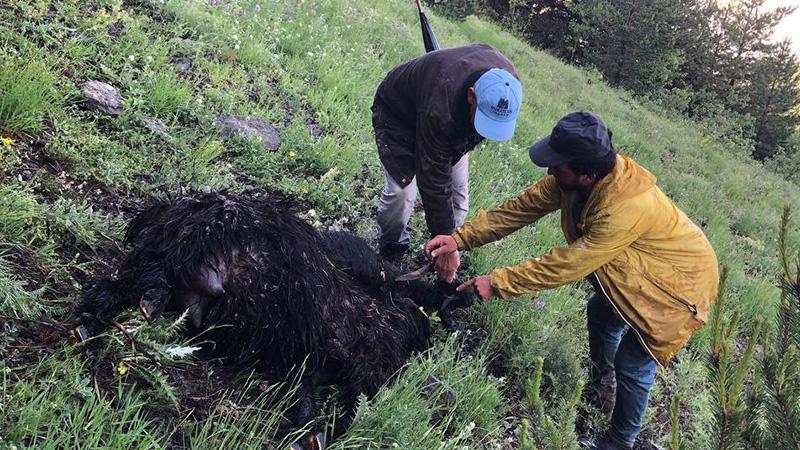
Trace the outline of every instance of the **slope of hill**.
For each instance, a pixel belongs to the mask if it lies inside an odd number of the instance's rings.
[[[369,109],[375,88],[390,67],[423,53],[415,8],[408,1],[280,0],[10,0],[0,3],[0,321],[4,327],[0,340],[0,446],[47,448],[277,448],[281,439],[291,440],[279,423],[285,404],[276,400],[276,388],[260,383],[257,374],[233,372],[212,362],[179,357],[190,345],[179,334],[180,325],[165,319],[130,336],[116,330],[84,347],[64,341],[45,317],[66,318],[83,284],[92,274],[105,271],[119,254],[122,226],[147,199],[206,186],[245,192],[277,190],[294,199],[301,216],[322,227],[346,227],[372,238],[374,208],[382,177],[373,141]],[[747,320],[775,313],[776,242],[779,217],[784,205],[800,206],[797,190],[686,119],[666,116],[603,84],[596,73],[569,67],[478,18],[452,23],[431,17],[442,47],[482,41],[496,46],[515,62],[525,89],[523,110],[513,142],[481,145],[470,158],[472,209],[488,208],[517,193],[544,173],[529,162],[526,147],[548,132],[560,115],[573,110],[593,110],[608,122],[620,151],[635,158],[658,177],[658,184],[707,232],[722,264],[730,267],[729,302]],[[546,412],[557,419],[569,414],[565,404],[584,377],[586,286],[579,284],[508,302],[492,302],[461,317],[462,327],[454,337],[438,328],[433,352],[414,359],[395,383],[361,406],[354,426],[335,448],[512,448],[518,445],[521,418],[535,416],[524,390],[539,357],[544,358]],[[701,363],[707,332],[701,332],[658,379],[640,448],[661,444],[670,431],[666,408],[673,393],[684,399],[683,427],[695,448],[705,447],[711,419],[710,398]],[[540,254],[563,241],[554,216],[470,256],[473,273]],[[260,117],[277,127],[282,143],[277,151],[266,151],[261,142],[220,137],[217,118],[226,115]],[[120,114],[110,115],[90,110],[81,89],[88,80],[102,80],[115,87],[122,99]],[[603,425],[598,412],[581,405],[578,430],[582,435]],[[423,243],[422,218],[414,218],[415,244]],[[134,329],[141,321],[132,315],[119,318],[122,327]],[[440,381],[433,391],[420,388],[432,374]],[[547,435],[542,424],[531,433]]]

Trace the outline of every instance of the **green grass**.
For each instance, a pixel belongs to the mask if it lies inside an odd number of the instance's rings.
[[[42,129],[42,121],[45,115],[52,109],[57,98],[53,89],[54,77],[43,60],[28,60],[3,53],[0,63],[0,130],[10,133],[26,131],[37,132]]]
[[[12,0],[0,10],[0,38],[4,51],[0,69],[0,133],[16,142],[0,147],[0,314],[33,320],[43,314],[63,317],[78,299],[81,283],[93,273],[105,271],[108,255],[116,251],[127,216],[115,206],[120,198],[133,205],[186,188],[279,190],[316,212],[302,215],[320,226],[346,226],[371,239],[376,227],[372,217],[383,178],[372,135],[370,107],[376,86],[391,67],[423,53],[416,10],[408,1],[302,0],[233,0],[216,5],[201,0],[70,0],[58,2]],[[707,233],[722,264],[730,267],[728,304],[742,315],[746,326],[757,316],[773,317],[777,298],[777,226],[784,203],[799,207],[797,188],[746,157],[712,125],[699,125],[637,102],[630,94],[605,86],[597,72],[570,67],[474,16],[457,24],[428,13],[443,47],[482,41],[496,46],[513,60],[524,85],[524,102],[515,137],[510,143],[485,143],[470,156],[472,214],[515,195],[544,174],[527,160],[527,146],[548,133],[562,114],[583,108],[600,114],[612,128],[617,147],[653,172],[661,186]],[[544,358],[542,396],[548,416],[561,417],[561,407],[586,372],[585,299],[591,288],[580,283],[518,299],[476,307],[467,318],[469,332],[450,339],[438,328],[431,353],[414,358],[398,380],[361,406],[353,428],[334,447],[342,448],[502,448],[522,418],[535,419],[526,406],[525,383],[533,376],[538,356]],[[0,446],[59,448],[162,448],[172,442],[197,449],[272,443],[283,438],[276,421],[283,407],[268,407],[266,396],[250,395],[259,379],[242,380],[238,389],[217,397],[210,407],[233,412],[200,419],[175,414],[185,403],[178,376],[188,363],[171,359],[158,349],[183,344],[171,323],[163,321],[137,335],[162,363],[133,355],[126,339],[115,331],[101,337],[106,346],[93,358],[64,344],[54,344],[50,357],[17,349],[2,350],[3,395],[0,410]],[[660,374],[646,425],[647,438],[663,444],[671,431],[661,416],[666,397],[677,392],[685,402],[684,430],[694,449],[708,445],[712,395],[703,381],[707,330],[701,330],[671,369]],[[518,262],[564,243],[556,216],[468,255],[475,274]],[[219,139],[214,118],[222,114],[254,115],[278,127],[283,145],[273,153],[255,142]],[[79,86],[90,78],[113,83],[124,100],[124,113],[117,117],[100,116],[84,108]],[[2,344],[14,341],[23,327],[22,322],[4,322]],[[170,140],[147,130],[142,121],[156,117],[168,128]],[[424,220],[419,213],[412,220],[415,248],[424,242]],[[438,392],[423,394],[420,387],[432,375],[442,381]],[[191,58],[189,71],[176,72],[176,59]],[[453,389],[457,400],[443,404],[441,391]],[[130,328],[141,324],[129,314],[119,320]],[[122,361],[131,369],[124,375],[114,371]],[[318,127],[322,134],[312,137],[308,126]],[[512,425],[511,432],[500,425],[502,418]],[[598,426],[595,411],[585,413]]]
[[[433,353],[413,359],[397,382],[382,392],[371,402],[363,401],[359,407],[354,425],[344,438],[332,447],[338,449],[429,448],[454,449],[483,447],[496,440],[500,431],[499,420],[504,411],[499,390],[502,386],[502,382],[487,375],[483,366],[485,359],[479,355],[468,358],[462,358],[453,339],[448,339]]]

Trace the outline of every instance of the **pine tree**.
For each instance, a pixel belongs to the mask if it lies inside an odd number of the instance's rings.
[[[686,8],[693,0],[595,0],[574,2],[572,9],[576,18],[571,27],[576,44],[576,60],[596,66],[602,72],[610,84],[624,87],[638,93],[646,93],[658,91],[668,86],[677,75],[677,70],[684,62],[684,51],[675,45],[681,34]]]
[[[787,249],[790,213],[787,207],[782,218],[779,239],[783,273],[780,279],[781,295],[779,313],[773,330],[766,329],[762,335],[762,321],[756,320],[753,332],[742,355],[736,361],[734,344],[739,320],[735,312],[730,319],[724,319],[725,299],[723,293],[727,270],[723,270],[719,299],[713,313],[711,346],[709,354],[709,371],[716,395],[714,449],[800,450],[800,262],[800,254],[791,255]],[[672,440],[673,448],[681,442],[675,433]],[[755,357],[756,343],[761,344],[761,354]]]
[[[715,450],[730,450],[743,448],[741,431],[745,425],[746,406],[743,400],[744,381],[750,369],[751,362],[761,326],[761,320],[757,320],[753,334],[749,339],[746,349],[738,363],[735,360],[735,342],[733,338],[737,332],[740,316],[735,312],[730,319],[724,318],[723,313],[726,307],[725,286],[729,270],[723,268],[717,301],[713,312],[711,350],[709,356],[709,368],[716,399],[714,446]]]
[[[783,271],[780,281],[781,299],[775,332],[767,336],[764,343],[764,353],[758,364],[757,376],[752,385],[753,393],[748,396],[748,406],[753,415],[747,427],[743,431],[743,436],[751,448],[777,450],[800,450],[800,254],[791,255],[787,249],[788,243],[788,229],[791,215],[788,207],[784,212],[781,222],[779,238],[779,247]]]
[[[535,46],[549,51],[558,57],[569,58],[569,51],[572,47],[565,43],[570,41],[570,23],[574,18],[570,6],[573,0],[483,0],[481,10],[495,21],[505,25],[508,29],[517,33],[528,42]]]
[[[571,450],[577,448],[577,440],[574,432],[577,413],[577,405],[579,404],[584,385],[582,380],[577,382],[569,398],[564,400],[557,408],[557,418],[545,413],[545,404],[541,397],[542,380],[544,359],[538,356],[535,360],[534,377],[526,383],[525,394],[528,404],[529,413],[532,417],[534,427],[527,419],[523,419],[520,437],[520,449],[527,450],[545,449],[552,450]]]
[[[800,94],[798,74],[798,58],[792,52],[789,41],[785,41],[767,49],[768,53],[753,64],[751,86],[748,90],[748,108],[755,119],[756,129],[754,159],[762,160],[772,156],[781,148],[785,147],[795,127],[800,124],[800,117],[792,110],[800,104]]]

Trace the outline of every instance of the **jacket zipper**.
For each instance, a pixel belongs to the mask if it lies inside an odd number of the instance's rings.
[[[601,283],[599,278],[595,272],[591,273],[594,275],[596,282],[603,294],[606,298],[609,304],[611,304],[617,314],[634,333],[642,346],[654,360],[657,364],[657,365],[663,369],[664,367],[661,363],[655,356],[645,342],[641,335],[635,327],[631,325],[631,324],[625,316],[619,309],[609,296]]]
[[[679,303],[683,305],[691,312],[695,315],[698,313],[696,305],[678,295],[671,289],[666,287],[659,281],[650,275],[646,273],[641,274],[657,287],[666,293],[670,297]]]

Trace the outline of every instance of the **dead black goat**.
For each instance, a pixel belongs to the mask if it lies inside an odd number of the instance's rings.
[[[432,284],[421,280],[423,274],[409,278],[406,271],[376,254],[365,240],[349,232],[340,231],[323,233],[323,238],[328,248],[328,253],[339,267],[343,268],[358,284],[367,289],[375,297],[395,296],[395,295],[412,299],[417,305],[432,311],[437,311],[443,326],[451,330],[455,326],[451,314],[452,310],[471,306],[475,297],[471,291],[457,292],[455,288],[462,283],[457,279],[450,283],[437,280]]]
[[[320,410],[314,393],[317,386],[337,385],[344,414],[328,438],[335,438],[349,426],[360,393],[371,397],[392,378],[412,354],[429,348],[430,324],[417,303],[439,310],[445,302],[457,306],[471,305],[472,297],[424,281],[393,282],[401,270],[382,262],[363,239],[345,232],[320,233],[290,212],[282,202],[267,198],[250,198],[233,194],[211,192],[181,197],[149,207],[130,222],[125,239],[128,250],[113,277],[101,277],[88,284],[76,312],[76,333],[82,338],[100,331],[124,308],[139,308],[148,321],[155,320],[163,311],[187,312],[189,330],[193,333],[211,329],[207,336],[230,363],[254,365],[267,379],[279,382],[304,370],[289,419],[298,427],[314,419]],[[308,450],[321,446],[322,433],[312,432],[294,446]]]

